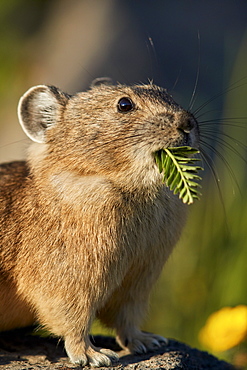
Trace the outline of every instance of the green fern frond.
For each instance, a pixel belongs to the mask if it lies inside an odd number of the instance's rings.
[[[192,148],[188,146],[181,146],[183,147],[178,147],[163,149],[155,152],[155,159],[160,173],[163,173],[163,181],[170,189],[175,194],[179,194],[179,198],[182,199],[183,203],[189,204],[193,203],[194,199],[199,199],[200,193],[198,190],[198,187],[202,187],[197,183],[202,179],[198,174],[197,176],[198,171],[203,170],[201,166],[196,166],[195,163],[200,159],[191,156],[195,154],[200,152],[196,149]]]

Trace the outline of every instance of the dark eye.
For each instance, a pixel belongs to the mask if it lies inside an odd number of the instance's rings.
[[[118,103],[117,108],[118,106],[118,111],[123,113],[131,111],[134,107],[134,106],[130,98],[124,97],[125,98],[121,98]]]

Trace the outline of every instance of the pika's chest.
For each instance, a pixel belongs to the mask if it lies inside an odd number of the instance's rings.
[[[173,245],[179,237],[185,222],[186,216],[186,206],[174,195],[164,188],[152,196],[140,197],[135,194],[124,194],[107,182],[100,178],[95,177],[79,178],[72,177],[67,174],[52,177],[51,182],[56,193],[59,204],[62,205],[60,215],[62,218],[63,231],[69,236],[74,235],[78,236],[78,242],[83,240],[87,243],[94,243],[100,246],[106,243],[108,248],[120,248],[129,249],[135,253],[140,253],[151,248]]]
[[[180,236],[186,220],[186,206],[178,199],[174,196],[166,193],[161,193],[159,196],[143,204],[136,204],[132,205],[130,214],[129,216],[122,212],[122,218],[121,222],[123,226],[122,231],[126,239],[126,243],[132,247],[136,255],[148,252],[157,250],[157,253],[162,253],[162,249],[166,254],[166,250],[172,247],[176,243]]]

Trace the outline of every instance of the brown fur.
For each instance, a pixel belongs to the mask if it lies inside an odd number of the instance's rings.
[[[23,128],[29,137],[35,141],[30,147],[27,161],[1,165],[0,171],[0,330],[6,330],[39,322],[55,334],[64,338],[67,352],[72,361],[84,365],[88,363],[94,366],[110,365],[110,359],[116,357],[113,351],[96,348],[89,342],[88,333],[93,319],[97,317],[108,326],[115,329],[119,343],[133,352],[144,352],[160,345],[166,340],[162,337],[140,332],[139,327],[146,310],[150,291],[181,233],[185,220],[186,206],[162,184],[162,178],[155,164],[153,153],[164,147],[180,145],[197,146],[198,128],[194,118],[173,101],[166,91],[152,84],[132,87],[101,84],[93,86],[89,91],[70,96],[61,92],[54,87],[38,86],[29,90],[20,101],[19,118]],[[123,97],[131,98],[135,108],[125,114],[117,109],[118,101]]]

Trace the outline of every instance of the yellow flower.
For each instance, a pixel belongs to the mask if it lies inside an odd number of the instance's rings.
[[[237,345],[242,342],[246,338],[247,334],[247,306],[243,305],[241,305],[234,307],[225,307],[214,313],[210,315],[206,322],[205,326],[203,327],[199,333],[199,339],[201,343],[211,350],[217,352],[222,352],[227,350]]]

